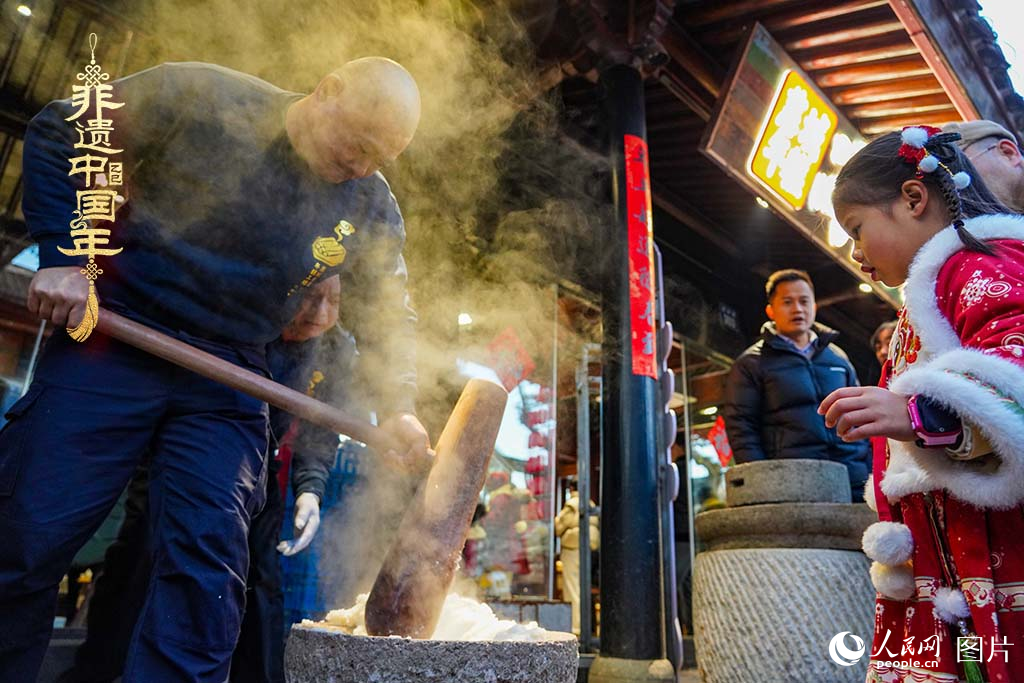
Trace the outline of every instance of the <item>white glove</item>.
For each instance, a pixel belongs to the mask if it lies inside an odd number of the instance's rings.
[[[277,550],[286,556],[291,556],[305,549],[311,542],[315,536],[320,524],[320,500],[314,493],[304,492],[295,501],[295,511],[293,539],[284,541],[278,544]]]

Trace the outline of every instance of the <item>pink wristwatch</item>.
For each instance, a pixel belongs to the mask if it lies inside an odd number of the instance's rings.
[[[908,399],[907,405],[911,426],[918,438],[916,442],[919,447],[926,448],[943,448],[955,445],[961,437],[962,428],[945,431],[928,431],[925,427],[917,402],[919,395],[915,394]]]

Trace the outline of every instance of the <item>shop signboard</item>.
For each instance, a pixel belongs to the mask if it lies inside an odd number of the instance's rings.
[[[796,70],[788,69],[785,73],[770,110],[764,121],[749,163],[750,173],[794,210],[800,210],[806,202],[813,182],[821,166],[838,124],[837,114],[814,89],[803,75]]]
[[[899,292],[869,278],[850,257],[852,243],[839,226],[832,212],[830,197],[839,169],[866,142],[855,127],[802,70],[761,24],[756,23],[736,59],[701,143],[700,150],[727,173],[772,207],[777,213],[855,276],[870,285],[877,294],[897,308],[902,304]]]

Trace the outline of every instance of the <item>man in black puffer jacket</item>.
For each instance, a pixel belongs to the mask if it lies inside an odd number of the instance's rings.
[[[837,332],[815,322],[814,286],[806,272],[789,269],[772,273],[766,285],[768,322],[762,328],[762,338],[737,358],[729,377],[724,415],[729,439],[737,464],[766,459],[800,458],[827,459],[847,466],[854,502],[862,501],[864,483],[870,471],[870,447],[867,441],[844,443],[833,429],[827,428],[816,407],[836,388],[859,385],[854,369],[844,352],[832,342],[839,336]]]

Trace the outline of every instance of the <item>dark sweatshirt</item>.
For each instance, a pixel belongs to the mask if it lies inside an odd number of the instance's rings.
[[[381,174],[335,185],[317,178],[295,153],[284,130],[285,109],[301,97],[245,74],[206,63],[163,64],[116,81],[111,99],[125,106],[105,114],[114,120],[113,147],[123,149],[126,202],[112,228],[111,246],[125,249],[116,256],[99,258],[104,272],[96,283],[100,300],[137,319],[225,344],[263,345],[277,337],[299,308],[303,288],[337,272],[342,275],[344,298],[358,300],[369,314],[350,324],[359,343],[388,360],[377,365],[388,370],[378,379],[386,411],[411,410],[415,384],[413,336],[416,318],[408,303],[403,249],[405,234],[401,213]],[[40,267],[80,264],[85,258],[64,256],[56,246],[72,247],[68,229],[82,176],[67,176],[78,135],[66,119],[72,112],[70,99],[49,103],[29,124],[24,147],[24,212],[31,235],[40,245]],[[344,220],[356,230],[345,236],[337,230]]]

